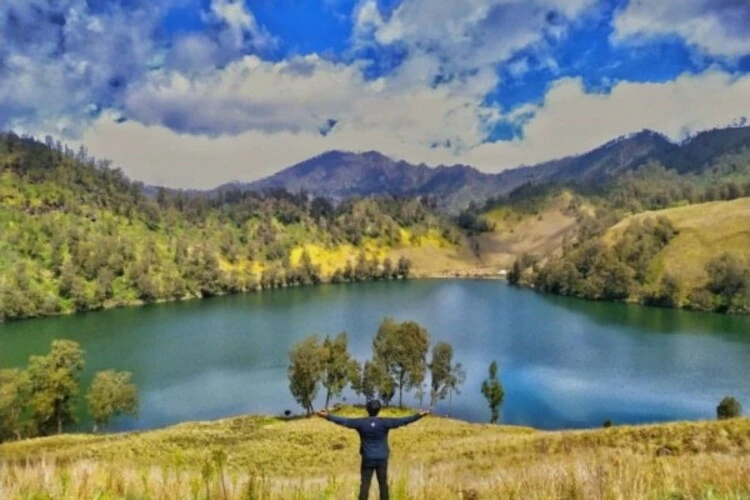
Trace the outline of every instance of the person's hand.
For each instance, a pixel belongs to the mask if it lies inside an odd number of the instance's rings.
[[[428,415],[432,412],[429,410],[420,410],[418,414],[421,417],[423,417]]]
[[[327,418],[329,414],[327,410],[324,409],[317,412],[316,411],[316,415],[322,418]]]

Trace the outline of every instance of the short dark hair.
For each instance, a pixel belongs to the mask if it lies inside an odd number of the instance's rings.
[[[366,409],[368,413],[371,417],[377,416],[381,408],[381,404],[379,400],[375,399],[372,399],[366,403]]]

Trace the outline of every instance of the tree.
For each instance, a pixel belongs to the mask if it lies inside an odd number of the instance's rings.
[[[369,278],[368,271],[367,259],[366,254],[363,249],[358,256],[357,263],[354,269],[354,277],[356,281],[363,281]]]
[[[289,354],[290,364],[288,368],[289,388],[296,401],[305,409],[308,416],[314,413],[313,402],[318,392],[320,383],[325,372],[326,351],[322,344],[318,335],[313,335],[295,344]]]
[[[444,399],[448,395],[451,390],[455,391],[462,382],[460,375],[462,369],[460,364],[452,364],[453,356],[453,349],[451,345],[445,342],[437,342],[433,347],[431,361],[429,367],[431,377],[430,408],[434,409],[438,401]]]
[[[377,395],[381,400],[385,406],[389,406],[391,401],[395,395],[395,384],[386,367],[380,362],[367,360],[364,365],[362,372],[362,393],[368,400],[372,399]]]
[[[364,395],[364,379],[363,375],[364,373],[362,364],[353,359],[349,367],[349,382],[352,389],[354,393],[358,396]]]
[[[313,264],[310,256],[306,249],[301,254],[299,265],[299,272],[301,276],[301,284],[306,285],[319,284],[321,281],[320,270],[320,266]]]
[[[29,382],[28,373],[24,371],[16,369],[5,369],[0,371],[0,443],[12,437],[16,439],[21,439],[22,435],[23,421],[23,413],[28,404],[29,390]]]
[[[49,354],[44,356],[31,356],[29,360],[29,373],[31,397],[30,402],[32,418],[39,433],[46,435],[55,431],[59,434],[63,432],[63,427],[67,424],[76,422],[75,410],[80,390],[79,377],[85,363],[84,354],[78,343],[68,340],[53,340]]]
[[[381,323],[373,343],[374,361],[382,365],[395,383],[399,393],[399,407],[403,407],[403,390],[416,387],[424,381],[426,366],[426,357],[430,341],[428,331],[417,323],[412,321],[398,323],[390,318],[385,318]]]
[[[740,258],[734,254],[726,252],[710,260],[706,266],[708,277],[707,288],[713,293],[718,295],[721,299],[721,309],[726,310],[730,309],[735,296],[741,296],[743,289],[750,285],[750,272]]]
[[[398,275],[405,279],[409,278],[411,269],[411,263],[409,259],[403,256],[401,256],[398,261],[397,265]]]
[[[514,262],[506,277],[510,285],[517,285],[520,283],[524,276],[525,271],[530,267],[534,266],[537,262],[537,258],[534,256],[523,252]]]
[[[496,361],[493,361],[489,367],[489,377],[483,381],[481,389],[482,393],[487,400],[491,413],[490,423],[496,423],[499,418],[499,408],[504,398],[504,390],[497,376],[498,367]]]
[[[390,258],[386,257],[383,262],[383,267],[381,275],[382,279],[387,280],[392,279],[393,275],[393,266],[392,262]]]
[[[333,340],[326,336],[323,345],[325,351],[324,372],[322,379],[322,384],[326,391],[326,396],[325,407],[327,408],[332,397],[339,396],[352,377],[352,373],[355,369],[354,364],[356,364],[349,353],[347,345],[348,341],[346,332],[342,332]]]
[[[123,414],[137,416],[138,412],[138,395],[136,386],[131,382],[132,372],[117,372],[113,370],[108,370],[96,373],[86,396],[89,412],[95,423],[93,432],[97,432],[98,428],[106,426],[113,418]]]
[[[453,368],[450,376],[448,382],[449,413],[452,413],[452,397],[453,393],[460,394],[459,387],[465,382],[466,378],[466,373],[461,364],[462,363],[456,363]]]
[[[738,400],[733,397],[728,396],[723,398],[719,404],[716,409],[717,413],[717,418],[721,420],[724,419],[729,419],[739,417],[742,415],[742,409],[741,405]]]
[[[512,285],[516,285],[520,282],[523,269],[521,269],[520,259],[518,258],[514,260],[514,261],[509,272],[507,274],[507,279],[508,283]]]

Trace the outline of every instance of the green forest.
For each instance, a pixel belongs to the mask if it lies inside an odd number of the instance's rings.
[[[607,240],[608,231],[635,214],[718,201],[724,202],[750,196],[750,153],[744,148],[729,154],[721,147],[706,152],[703,169],[667,169],[658,160],[593,181],[580,179],[524,184],[506,195],[474,203],[454,218],[438,211],[435,196],[399,197],[387,195],[348,199],[335,204],[326,198],[276,189],[253,193],[231,184],[208,192],[149,187],[130,179],[108,162],[90,157],[84,147],[75,151],[48,137],[44,142],[6,132],[0,138],[0,321],[291,286],[409,278],[415,269],[411,260],[398,251],[430,242],[445,256],[445,248],[470,249],[449,262],[477,266],[494,249],[478,244],[482,235],[500,232],[486,215],[499,208],[516,217],[541,216],[548,202],[564,192],[572,194],[566,213],[576,219],[576,232],[551,254],[518,254],[508,276],[511,283],[528,285],[545,292],[601,300],[626,300],[646,304],[734,313],[750,313],[750,255],[741,246],[690,264],[701,268],[702,283],[683,280],[682,272],[664,272],[663,254],[680,231],[668,218],[632,222],[617,241]],[[701,237],[718,238],[709,231]]]
[[[421,238],[440,238],[449,244],[458,242],[462,231],[449,220],[437,214],[430,198],[406,199],[387,197],[347,200],[335,206],[326,199],[280,190],[258,193],[227,189],[207,194],[158,188],[152,194],[140,183],[129,180],[120,169],[89,157],[85,149],[74,151],[49,138],[45,143],[11,134],[1,134],[0,139],[0,303],[0,321],[160,301],[210,296],[267,288],[376,279],[401,279],[409,276],[411,264],[407,258],[390,260],[383,249],[418,243]],[[309,244],[329,254],[329,269],[323,269],[305,249]]]

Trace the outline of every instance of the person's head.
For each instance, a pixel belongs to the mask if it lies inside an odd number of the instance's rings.
[[[381,408],[381,404],[379,400],[373,399],[366,403],[366,409],[370,417],[374,417],[377,416]]]

